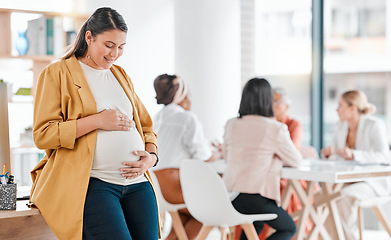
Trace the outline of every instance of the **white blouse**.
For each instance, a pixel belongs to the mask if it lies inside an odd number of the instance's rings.
[[[195,114],[189,111],[187,111],[177,104],[172,103],[167,105],[159,112],[154,116],[154,129],[157,134],[157,140],[159,148],[159,156],[160,160],[158,164],[154,169],[155,170],[170,168],[179,168],[180,164],[183,159],[193,159],[206,160],[210,158],[212,154],[212,151],[207,140],[205,139],[202,126]]]
[[[362,115],[360,117],[356,138],[356,145],[352,151],[354,158],[354,160],[363,163],[378,163],[391,164],[391,162],[385,126],[380,120],[370,116]],[[336,127],[331,145],[334,152],[345,147],[348,133],[348,126],[347,122],[339,122]],[[383,196],[391,194],[391,178],[385,178],[387,179],[375,180],[368,180],[366,181],[376,192],[379,196]]]

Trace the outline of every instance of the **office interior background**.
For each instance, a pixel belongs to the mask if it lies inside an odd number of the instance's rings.
[[[391,23],[391,0],[214,0],[133,0],[129,1],[113,0],[37,0],[33,1],[19,0],[0,0],[0,8],[22,9],[57,12],[73,12],[90,14],[98,7],[109,6],[117,10],[124,16],[129,28],[124,54],[117,62],[131,77],[137,93],[152,116],[162,108],[156,104],[153,80],[161,73],[177,74],[189,84],[193,109],[203,125],[205,134],[210,141],[221,140],[226,120],[237,115],[242,87],[246,81],[255,76],[267,78],[273,87],[283,87],[292,99],[290,115],[302,123],[304,132],[302,145],[314,145],[318,148],[329,144],[338,117],[336,110],[340,94],[346,90],[359,89],[366,93],[370,102],[377,106],[376,116],[382,119],[387,126],[388,138],[391,143]],[[29,173],[42,155],[41,151],[22,147],[26,143],[23,134],[32,124],[33,105],[31,96],[14,95],[9,103],[10,141],[14,162],[13,166],[17,181],[22,185],[31,185]],[[13,95],[19,88],[31,88],[33,83],[32,62],[28,59],[12,59],[0,58],[0,79],[6,81]],[[12,33],[17,38],[17,32],[25,29],[27,20],[36,17],[28,14],[14,14],[11,21]],[[367,225],[377,225],[377,221],[368,220]],[[17,55],[14,45],[12,54]],[[316,10],[323,9],[323,14]]]

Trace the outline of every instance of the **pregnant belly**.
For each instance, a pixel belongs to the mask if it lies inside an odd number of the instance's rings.
[[[136,129],[133,128],[129,131],[98,131],[96,147],[92,169],[105,172],[115,172],[119,173],[119,168],[123,167],[122,163],[126,161],[138,161],[139,157],[133,154],[134,151],[141,151],[145,150],[145,146],[142,140],[140,135]]]

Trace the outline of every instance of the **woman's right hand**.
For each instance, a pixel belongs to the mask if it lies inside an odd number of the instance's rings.
[[[133,121],[125,114],[117,110],[103,110],[96,115],[98,123],[99,129],[110,131],[129,131],[134,125]]]
[[[333,150],[331,146],[327,146],[329,147],[326,147],[322,149],[321,150],[321,155],[326,158],[328,158],[333,154]]]

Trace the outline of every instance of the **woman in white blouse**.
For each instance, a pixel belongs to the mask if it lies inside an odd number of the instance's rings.
[[[190,111],[191,107],[191,103],[188,92],[188,88],[183,80],[174,75],[162,74],[157,77],[154,82],[157,103],[165,105],[161,111],[154,117],[154,127],[158,136],[159,156],[160,160],[154,171],[158,179],[164,198],[169,202],[175,204],[184,203],[179,177],[179,170],[180,164],[183,159],[190,159],[212,161],[216,159],[222,154],[217,153],[212,153],[210,145],[204,136],[202,126],[196,115]],[[203,225],[193,218],[187,210],[180,210],[180,214],[189,240],[195,238]],[[172,231],[167,239],[176,239],[175,233]]]
[[[375,111],[375,105],[368,103],[366,95],[362,92],[357,90],[344,92],[339,100],[339,105],[337,109],[340,121],[337,125],[331,145],[321,150],[321,154],[327,158],[341,158],[345,160],[353,160],[362,163],[390,163],[389,152],[389,148],[384,124],[380,120],[367,115]],[[357,211],[359,201],[369,199],[373,197],[391,195],[391,184],[389,179],[387,180],[373,180],[351,184],[346,186],[342,191],[342,197],[338,204],[342,219],[342,223],[348,239],[356,239],[356,235],[358,234]]]

